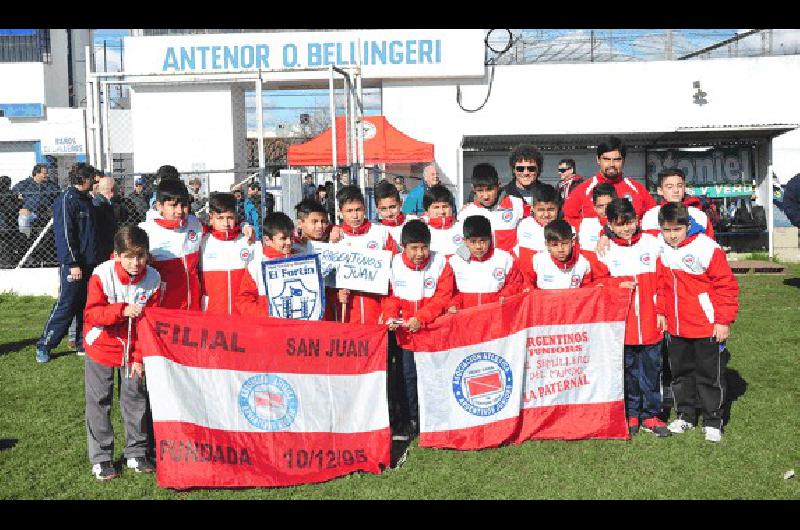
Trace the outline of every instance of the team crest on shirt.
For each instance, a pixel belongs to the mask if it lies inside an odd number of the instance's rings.
[[[463,243],[463,236],[460,234],[455,234],[452,239],[453,243],[457,245],[459,245]]]
[[[240,389],[238,402],[240,410],[250,424],[263,431],[282,431],[289,427],[294,421],[297,415],[298,405],[298,399],[295,391],[290,383],[284,378],[271,374],[259,374],[246,380]]]
[[[196,231],[194,230],[189,230],[187,234],[188,239],[190,242],[194,242],[198,239],[198,235]]]
[[[435,282],[433,278],[428,278],[424,280],[424,285],[426,289],[433,289],[435,286]]]
[[[649,266],[651,263],[651,258],[650,253],[645,253],[640,256],[640,260],[643,265]]]
[[[472,415],[485,417],[494,415],[505,407],[509,400],[513,389],[513,375],[509,363],[499,355],[489,352],[478,352],[469,356],[458,365],[452,377],[452,388],[454,396],[461,407]]]
[[[690,270],[695,271],[698,265],[698,261],[696,257],[691,254],[686,254],[682,260],[684,265]]]
[[[371,250],[376,250],[378,247],[378,243],[375,241],[369,241],[367,245],[367,248]]]
[[[503,210],[501,216],[502,221],[506,223],[512,222],[511,221],[513,217],[513,211],[511,210]]]
[[[571,288],[576,288],[580,286],[581,280],[581,276],[574,274],[573,274],[571,278],[570,284]]]
[[[505,272],[503,268],[496,268],[493,272],[493,277],[497,280],[502,280],[505,276]]]
[[[248,261],[249,257],[251,256],[250,251],[248,248],[243,248],[240,252],[240,257],[242,261]]]

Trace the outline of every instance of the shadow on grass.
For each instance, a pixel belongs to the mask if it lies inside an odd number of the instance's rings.
[[[791,287],[800,288],[800,278],[787,278],[783,280],[783,284]]]
[[[0,344],[0,356],[16,352],[28,346],[35,345],[38,340],[38,336],[33,338],[23,339],[23,340]]]
[[[728,425],[731,417],[731,409],[735,401],[745,394],[748,386],[748,384],[741,376],[737,370],[728,368],[726,372],[727,392],[726,401],[723,407],[722,413],[724,425]]]
[[[6,450],[15,447],[18,441],[17,439],[0,439],[0,451]]]

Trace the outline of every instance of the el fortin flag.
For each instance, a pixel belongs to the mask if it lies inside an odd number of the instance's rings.
[[[531,294],[513,296],[504,303],[471,308],[435,321],[425,332],[409,336],[417,367],[420,414],[420,446],[466,450],[494,447],[504,444],[517,444],[529,439],[625,439],[629,437],[625,415],[623,383],[623,352],[625,321],[630,298],[630,290],[604,287],[572,290],[538,290]]]
[[[324,286],[320,266],[319,256],[312,254],[263,261],[261,265],[270,316],[290,319],[305,320],[322,320],[325,308]]]
[[[386,393],[387,335],[385,327],[253,317],[240,317],[235,320],[220,319],[205,313],[148,308],[136,329],[141,341],[153,414],[159,486],[180,489],[206,487],[282,486],[324,481],[356,471],[379,473],[389,465],[391,441]]]

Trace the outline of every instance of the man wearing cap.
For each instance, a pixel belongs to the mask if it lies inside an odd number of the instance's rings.
[[[127,197],[127,203],[131,206],[129,210],[132,218],[131,221],[137,224],[145,220],[146,213],[149,208],[149,202],[147,194],[144,189],[145,180],[143,176],[136,176],[134,179],[134,186],[133,193]]]

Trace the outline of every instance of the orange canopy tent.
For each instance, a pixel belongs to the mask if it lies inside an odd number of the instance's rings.
[[[383,116],[364,116],[364,155],[365,165],[402,163],[428,162],[434,160],[434,148],[432,144],[413,139],[392,126]],[[332,162],[332,129],[328,128],[319,135],[305,143],[288,146],[288,166],[330,166]],[[342,166],[347,164],[345,121],[344,117],[336,117],[337,143],[337,165]]]

